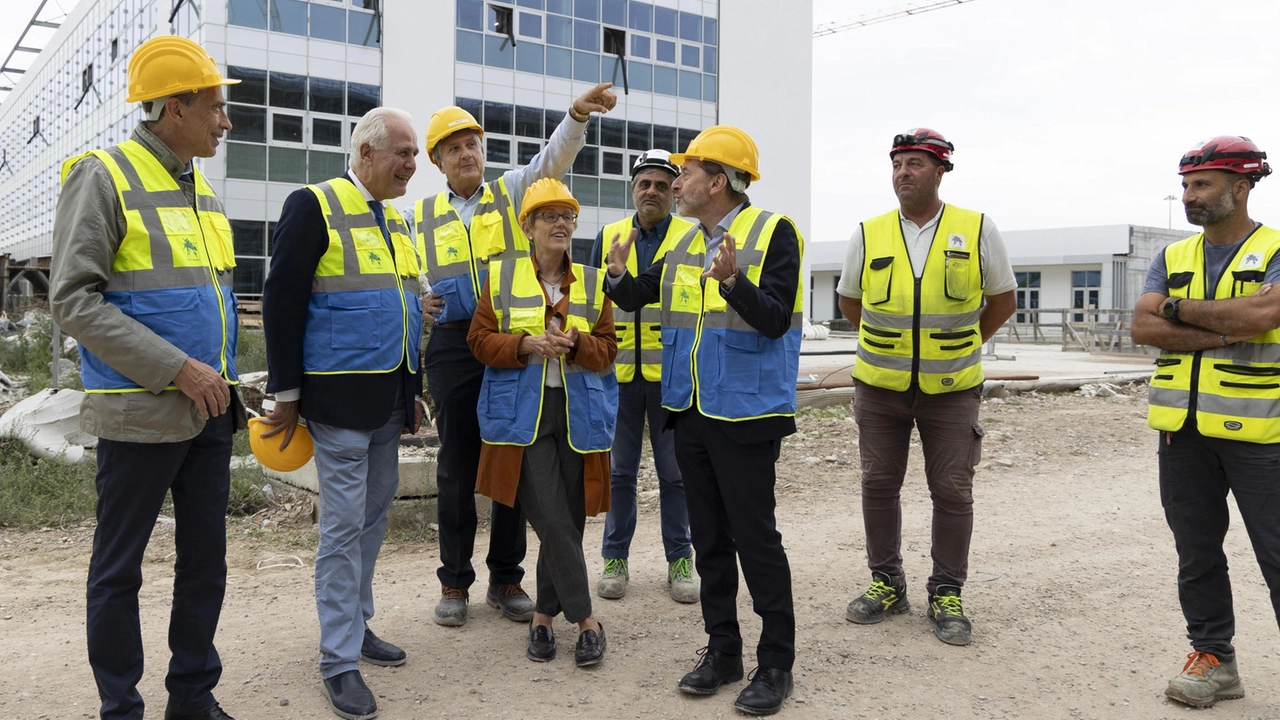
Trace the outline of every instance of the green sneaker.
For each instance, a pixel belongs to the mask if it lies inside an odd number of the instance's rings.
[[[902,614],[910,610],[904,586],[896,586],[889,584],[890,578],[883,573],[872,571],[873,581],[869,589],[862,595],[849,603],[846,613],[846,620],[859,624],[875,624],[883,621],[888,614]]]
[[[669,563],[668,579],[670,596],[675,601],[687,604],[699,601],[700,587],[698,581],[694,578],[691,558],[683,557]]]
[[[597,593],[601,598],[610,599],[619,599],[625,596],[629,579],[629,572],[626,558],[607,558],[603,572],[597,586]]]
[[[935,635],[946,644],[963,646],[970,644],[972,627],[969,619],[965,616],[959,587],[950,585],[940,585],[935,594],[930,594],[929,617],[935,621]]]

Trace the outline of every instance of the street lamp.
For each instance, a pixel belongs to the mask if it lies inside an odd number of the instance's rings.
[[[1169,209],[1168,216],[1168,228],[1171,229],[1172,227],[1172,206],[1173,202],[1177,200],[1177,196],[1170,194],[1163,199],[1169,203],[1168,207]]]

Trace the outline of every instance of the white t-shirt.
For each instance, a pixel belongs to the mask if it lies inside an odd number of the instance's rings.
[[[563,387],[563,381],[561,375],[560,358],[546,360],[546,367],[545,386],[555,388]],[[543,281],[543,285],[546,290],[551,306],[556,305],[564,295],[559,282],[553,283]],[[550,322],[555,324],[559,328],[563,330],[559,317],[553,317]]]
[[[980,261],[982,269],[984,295],[989,296],[1002,294],[1014,290],[1017,285],[1004,242],[994,222],[989,217],[984,217],[980,238]],[[916,278],[921,276],[942,212],[943,209],[921,228],[913,222],[900,214],[902,233],[907,245],[909,259]],[[850,238],[840,280],[836,290],[841,295],[855,299],[861,299],[860,277],[863,268],[865,247],[860,223]]]

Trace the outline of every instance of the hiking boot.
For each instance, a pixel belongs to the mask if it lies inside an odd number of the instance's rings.
[[[698,581],[694,579],[691,558],[685,557],[669,563],[668,575],[669,591],[671,598],[677,602],[684,603],[693,603],[699,600],[700,587]]]
[[[622,599],[625,595],[629,579],[629,572],[626,558],[606,558],[605,566],[597,586],[597,593],[599,597],[607,599]]]
[[[436,624],[451,627],[458,627],[464,625],[467,619],[468,610],[467,606],[469,595],[468,590],[457,588],[446,587],[442,587],[442,596],[434,611],[433,619]]]
[[[971,641],[971,623],[964,613],[960,588],[952,585],[939,585],[936,593],[929,595],[929,618],[935,621],[935,635],[945,643],[959,646],[968,645]]]
[[[489,585],[486,596],[486,601],[489,606],[500,610],[503,616],[510,620],[518,622],[531,622],[534,612],[534,603],[519,583],[508,584]]]
[[[886,574],[872,571],[873,581],[868,590],[861,596],[850,602],[846,611],[846,620],[859,624],[875,624],[883,621],[888,614],[903,614],[910,610],[904,586],[890,585],[890,579]]]
[[[1220,661],[1216,656],[1209,653],[1195,651],[1190,653],[1181,673],[1170,681],[1165,691],[1165,696],[1182,703],[1201,708],[1212,707],[1217,701],[1244,698],[1244,693],[1234,658],[1228,661]]]

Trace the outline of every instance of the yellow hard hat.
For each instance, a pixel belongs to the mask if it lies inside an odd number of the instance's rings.
[[[296,425],[289,445],[282,451],[279,447],[283,435],[264,439],[261,435],[274,427],[264,423],[262,418],[254,417],[249,419],[247,427],[249,434],[251,451],[262,466],[277,472],[292,472],[304,466],[313,457],[313,441],[304,425]]]
[[[437,144],[449,136],[463,130],[475,130],[482,139],[484,132],[482,127],[469,112],[459,106],[449,106],[439,110],[432,115],[428,123],[426,134],[426,151],[434,164],[436,160],[432,155],[434,149]]]
[[[128,88],[127,102],[141,102],[158,99],[185,92],[190,92],[216,86],[238,84],[241,80],[225,79],[221,74],[214,60],[200,45],[189,39],[181,36],[165,35],[148,40],[138,47],[130,59],[127,70]]]
[[[572,206],[575,213],[580,212],[580,205],[563,182],[553,178],[543,178],[536,181],[528,187],[525,193],[519,218],[522,225],[530,214],[536,209],[552,204],[566,204]]]
[[[752,181],[757,181],[761,178],[758,169],[758,148],[750,136],[738,127],[726,125],[715,125],[702,131],[690,142],[684,153],[675,153],[670,156],[670,162],[682,166],[687,159],[713,161],[747,173]]]

